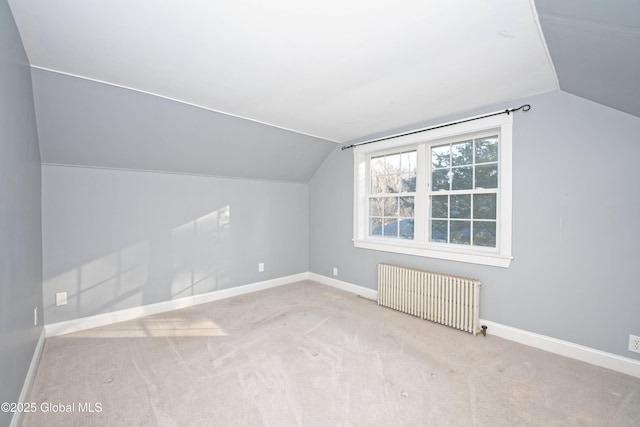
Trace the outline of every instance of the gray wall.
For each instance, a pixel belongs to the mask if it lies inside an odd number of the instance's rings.
[[[640,71],[640,2],[632,0],[605,1],[593,0],[535,0],[535,5],[546,43],[562,90],[640,117],[640,86],[637,81]]]
[[[513,260],[510,268],[506,269],[352,248],[353,186],[353,153],[336,148],[310,181],[310,271],[332,277],[332,267],[338,267],[339,279],[369,288],[376,289],[376,263],[386,262],[479,278],[483,283],[481,293],[481,318],[495,322],[640,360],[639,354],[628,351],[628,334],[640,335],[640,281],[637,263],[640,258],[640,166],[640,119],[563,92],[554,92],[473,112],[469,115],[489,112],[528,102],[533,106],[529,113],[517,113],[514,119],[513,152]],[[452,117],[437,122],[457,119]]]
[[[43,257],[45,322],[50,323],[149,304],[290,275],[308,271],[308,186],[304,184],[220,178],[173,174],[43,165]],[[55,292],[68,292],[68,305],[55,307]],[[258,273],[259,262],[265,262],[265,272]]]
[[[160,97],[106,84],[33,68],[32,73],[43,163],[103,167],[263,179],[307,183],[322,161],[334,147],[335,143],[295,132],[181,103]]]
[[[34,327],[34,308],[39,306],[40,318],[42,313],[41,224],[40,189],[40,159],[29,66],[13,17],[6,2],[1,0],[0,5],[0,259],[0,402],[16,402],[22,388],[42,326]],[[0,425],[8,425],[12,414],[0,412]]]

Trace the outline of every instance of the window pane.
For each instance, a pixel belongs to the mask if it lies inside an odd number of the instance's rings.
[[[409,174],[405,175],[403,175],[401,179],[402,181],[401,191],[404,192],[415,192],[416,184],[416,175],[414,174],[411,175]]]
[[[369,201],[369,215],[372,216],[379,216],[379,217],[383,216],[383,199],[379,198],[370,198]]]
[[[400,174],[400,168],[401,154],[397,154],[387,155],[385,158],[385,168],[387,174]]]
[[[383,175],[385,174],[384,163],[384,156],[378,156],[376,157],[372,157],[370,163],[370,167],[371,175]]]
[[[446,191],[450,190],[450,183],[449,185],[450,180],[449,169],[439,170],[434,170],[432,173],[432,191],[446,190]]]
[[[476,188],[498,188],[498,164],[489,164],[491,165],[476,166]]]
[[[385,218],[384,221],[384,227],[383,236],[386,237],[397,238],[398,236],[398,222],[397,218]]]
[[[383,193],[385,188],[385,177],[384,175],[378,176],[379,175],[374,175],[371,179],[371,192],[372,194],[376,194]]]
[[[431,236],[430,240],[435,242],[448,243],[448,221],[444,220],[431,220]]]
[[[496,247],[496,223],[492,221],[474,221],[473,225],[474,229],[473,241],[476,246]]]
[[[400,197],[399,215],[400,217],[411,218],[414,216],[414,197]]]
[[[463,190],[472,188],[473,176],[473,168],[471,166],[467,167],[454,168],[453,170],[452,190]]]
[[[472,141],[465,141],[465,142],[453,144],[451,148],[451,153],[452,165],[455,166],[473,164],[473,145]]]
[[[476,158],[475,161],[477,163],[494,162],[498,162],[498,138],[499,137],[495,136],[485,138],[476,140],[475,151]]]
[[[406,174],[407,173],[411,173],[415,174],[416,170],[417,155],[416,151],[410,151],[412,152],[402,153],[401,158],[401,172]]]
[[[463,244],[470,245],[470,229],[471,221],[450,221],[450,235],[451,243],[459,244]]]
[[[431,149],[432,165],[433,168],[441,168],[450,166],[450,145],[443,145],[445,146],[434,147]]]
[[[370,235],[373,236],[382,236],[383,227],[382,218],[370,218]]]
[[[389,217],[397,217],[398,213],[398,198],[396,197],[385,197],[384,200],[384,216]]]
[[[386,188],[385,192],[390,193],[399,193],[400,191],[400,176],[398,175],[387,175],[386,180]]]
[[[496,202],[497,194],[477,194],[473,196],[473,219],[496,219],[497,210],[496,209]]]
[[[450,195],[450,201],[451,204],[450,209],[450,217],[453,218],[471,219],[471,195]]]
[[[449,212],[448,204],[448,195],[442,196],[431,196],[431,212],[432,218],[448,218],[448,210]]]
[[[404,219],[400,221],[399,229],[399,233],[400,233],[399,237],[403,239],[413,239],[414,237],[414,220],[412,219]]]

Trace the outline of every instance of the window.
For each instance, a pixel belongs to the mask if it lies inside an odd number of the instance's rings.
[[[501,115],[477,120],[421,133],[403,136],[355,148],[355,178],[354,243],[356,247],[498,266],[508,267],[511,257],[511,115]]]

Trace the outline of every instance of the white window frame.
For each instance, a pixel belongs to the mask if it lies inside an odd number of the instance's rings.
[[[502,114],[457,124],[428,131],[401,136],[369,144],[354,147],[354,231],[353,242],[355,247],[419,256],[508,268],[512,259],[511,251],[512,243],[512,114]],[[432,242],[428,241],[428,231],[429,213],[427,188],[429,177],[428,147],[439,144],[453,140],[461,140],[489,131],[499,135],[499,176],[496,248],[492,248]],[[417,172],[415,205],[414,240],[397,239],[369,236],[368,205],[367,189],[369,184],[368,158],[373,154],[386,153],[396,150],[404,150],[417,147]]]

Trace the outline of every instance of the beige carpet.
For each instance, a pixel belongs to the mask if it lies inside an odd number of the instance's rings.
[[[478,337],[377,306],[374,302],[317,283],[304,282],[96,329],[47,339],[30,398],[39,410],[24,415],[23,426],[444,426],[640,426],[640,379],[628,376],[493,337]]]

